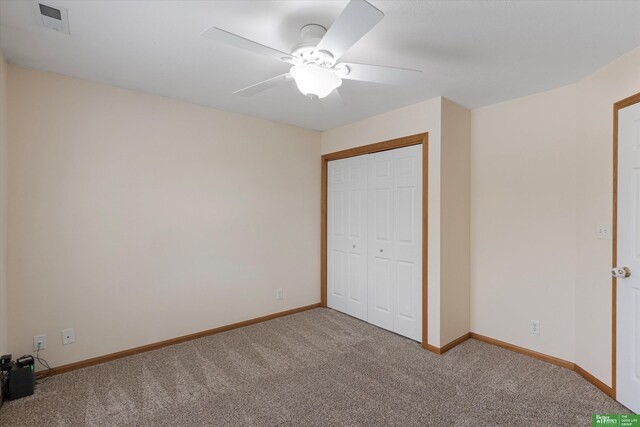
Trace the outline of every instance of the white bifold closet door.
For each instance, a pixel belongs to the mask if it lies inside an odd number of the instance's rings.
[[[403,148],[329,162],[328,167],[328,284],[328,306],[417,341],[422,338],[422,144]]]
[[[422,144],[409,147],[386,151],[369,155],[368,208],[368,246],[369,250],[368,265],[368,292],[369,298],[368,322],[421,342],[422,330]]]
[[[328,175],[327,246],[328,250],[327,265],[327,306],[363,320],[367,321],[367,243],[366,239],[367,227],[366,203],[367,181],[367,159],[365,155],[328,162]]]

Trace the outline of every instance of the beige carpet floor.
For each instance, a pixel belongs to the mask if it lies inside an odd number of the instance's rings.
[[[424,350],[417,343],[329,309],[316,309],[309,311],[53,377],[38,387],[34,396],[6,403],[0,411],[0,425],[5,426],[237,426],[270,426],[283,425],[306,426],[354,425],[435,426],[590,426],[593,413],[628,413],[626,409],[605,395],[574,372],[475,340],[469,340],[440,357]]]

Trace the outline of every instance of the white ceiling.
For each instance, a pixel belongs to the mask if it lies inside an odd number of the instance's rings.
[[[288,71],[287,64],[217,43],[199,35],[207,27],[217,26],[287,52],[298,42],[300,26],[316,23],[329,27],[348,1],[98,1],[50,0],[47,4],[68,8],[71,36],[39,26],[32,0],[0,0],[0,46],[9,62],[53,72],[319,130],[328,129],[437,96],[444,96],[469,108],[473,108],[542,91],[574,82],[640,45],[640,1],[369,1],[385,13],[385,18],[343,57],[344,61],[420,69],[424,73],[418,82],[409,86],[389,86],[345,80],[340,90],[345,105],[337,107],[305,98],[293,85],[275,88],[250,98],[235,97],[230,92]]]

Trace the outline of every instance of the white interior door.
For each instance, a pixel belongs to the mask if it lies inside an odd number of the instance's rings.
[[[369,302],[368,318],[371,323],[418,341],[422,339],[422,144],[408,147],[376,153],[369,156],[369,233],[368,282]]]
[[[367,321],[367,221],[367,156],[359,156],[328,162],[328,168],[327,242],[328,256],[327,297],[328,306],[363,320]]]
[[[629,277],[617,279],[617,321],[616,382],[617,386],[616,397],[623,404],[636,413],[640,413],[640,102],[629,107],[619,110],[618,117],[618,180],[617,259],[619,267],[628,267],[632,273]]]

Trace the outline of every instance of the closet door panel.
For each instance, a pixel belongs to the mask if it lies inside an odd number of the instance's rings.
[[[369,226],[368,263],[369,278],[368,282],[369,300],[368,318],[371,323],[389,330],[393,330],[394,309],[395,305],[394,296],[394,288],[395,268],[393,254],[393,224],[394,220],[393,173],[393,153],[388,151],[368,155],[369,173],[368,192],[369,196],[368,211]]]
[[[348,207],[348,235],[347,248],[349,261],[348,266],[348,292],[346,313],[363,320],[367,321],[367,215],[367,156],[356,156],[348,159]]]
[[[347,287],[348,277],[347,266],[348,212],[347,206],[348,184],[348,159],[332,161],[328,163],[327,230],[327,305],[331,308],[345,312],[347,307]]]
[[[327,287],[327,303],[329,307],[343,312],[363,320],[367,320],[367,193],[367,170],[366,155],[328,162],[327,251],[328,262]]]
[[[422,338],[422,165],[422,145],[417,145],[391,151],[394,155],[394,183],[393,187],[395,214],[394,231],[394,260],[396,268],[394,305],[394,332],[398,333],[418,341]]]

